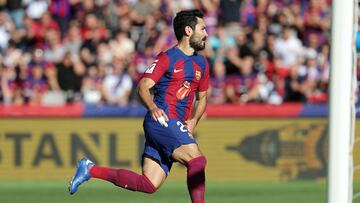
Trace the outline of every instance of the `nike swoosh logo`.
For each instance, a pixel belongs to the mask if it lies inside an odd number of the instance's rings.
[[[182,69],[174,69],[174,73],[176,73],[182,71]]]
[[[84,164],[88,165],[92,162],[90,160],[86,160],[86,163]]]

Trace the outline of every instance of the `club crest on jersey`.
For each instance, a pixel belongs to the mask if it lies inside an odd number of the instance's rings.
[[[195,78],[198,80],[200,80],[201,76],[201,71],[197,70],[196,70],[195,74]]]
[[[176,97],[180,100],[181,100],[188,96],[190,92],[191,88],[190,90],[190,82],[186,81],[181,85],[181,86],[178,91],[177,90]]]

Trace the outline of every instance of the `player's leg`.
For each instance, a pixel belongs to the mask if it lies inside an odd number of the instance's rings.
[[[193,143],[189,144],[186,144],[182,145],[174,150],[172,154],[172,156],[174,159],[175,160],[184,165],[185,165],[191,160],[198,157],[203,156],[197,144]]]
[[[144,174],[140,175],[130,170],[124,169],[116,169],[98,166],[89,160],[84,157],[79,163],[78,167],[69,187],[70,194],[74,194],[79,186],[84,182],[91,178],[95,178],[104,180],[110,182],[118,186],[129,190],[147,193],[154,193],[160,186],[164,181],[166,177],[165,173],[158,163],[148,158],[144,158],[143,167],[143,173]]]
[[[173,151],[173,158],[177,161],[183,164],[187,167],[187,180],[188,190],[191,197],[192,203],[205,203],[205,196],[204,198],[205,191],[205,175],[206,159],[201,152],[197,144],[185,144],[187,145],[182,145]]]
[[[155,161],[147,157],[144,157],[143,162],[143,166],[142,171],[143,175],[147,177],[156,188],[160,188],[161,184],[162,185],[166,178],[166,175],[164,171],[159,164]]]
[[[187,167],[187,180],[189,192],[193,203],[204,203],[205,181],[205,172],[206,160],[200,151],[192,135],[188,132],[181,120],[169,118],[168,122],[168,126],[164,127],[157,122],[151,119],[149,115],[145,116],[144,129],[147,140],[152,147],[144,148],[148,155],[155,158],[160,161],[160,165],[166,174],[170,171],[173,159],[183,164]]]
[[[139,174],[127,169],[113,169],[104,167],[96,166],[96,165],[90,169],[90,173],[91,177],[100,179],[108,181],[118,186],[129,190],[147,193],[152,193],[156,192],[158,187],[163,181],[158,170],[162,171],[161,167],[160,169],[155,168],[155,164],[147,163],[148,170],[146,173],[147,175],[143,174]],[[151,178],[151,180],[147,176],[148,174]],[[151,182],[154,181],[156,185]]]

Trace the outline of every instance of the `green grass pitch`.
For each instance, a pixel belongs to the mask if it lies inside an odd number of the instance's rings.
[[[109,183],[98,180],[90,181],[81,186],[76,194],[72,196],[69,195],[67,189],[67,182],[53,181],[54,182],[45,181],[20,182],[0,181],[0,203],[72,203],[114,203],[185,203],[190,202],[187,191],[185,182],[165,182],[157,193],[150,195],[127,191],[116,187]],[[207,182],[206,203],[326,203],[326,184],[323,182],[310,181],[308,182],[289,182],[285,183],[277,182],[230,182],[226,183],[222,182]],[[360,184],[358,182],[353,190],[360,191]],[[360,198],[353,201],[353,203],[360,203]]]

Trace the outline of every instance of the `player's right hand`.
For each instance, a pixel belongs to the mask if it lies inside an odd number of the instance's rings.
[[[168,122],[168,118],[166,114],[163,109],[161,109],[157,107],[154,108],[150,110],[152,118],[156,121],[158,121],[160,117],[163,117],[164,118],[166,122]]]

